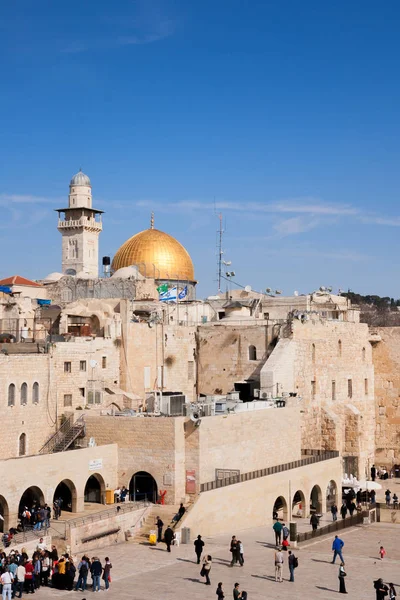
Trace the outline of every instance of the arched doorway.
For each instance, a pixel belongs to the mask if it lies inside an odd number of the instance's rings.
[[[60,507],[62,511],[76,512],[77,495],[76,488],[74,484],[71,480],[67,479],[59,483],[56,489],[53,497],[53,501],[61,499],[61,503]]]
[[[133,475],[130,481],[129,488],[129,496],[131,500],[136,501],[140,501],[147,500],[154,503],[157,501],[158,495],[158,491],[157,484],[155,480],[152,475],[147,472],[140,471]]]
[[[321,489],[318,485],[314,485],[314,486],[311,491],[310,496],[310,512],[315,512],[319,514],[323,513],[322,512],[322,494]]]
[[[294,517],[298,517],[303,518],[306,516],[305,510],[305,498],[304,494],[301,490],[297,490],[293,497],[292,504],[292,514]]]
[[[287,521],[287,503],[284,497],[283,496],[279,496],[275,501],[272,514],[273,518],[277,518],[285,522]]]
[[[39,507],[40,506],[44,506],[45,502],[44,499],[44,495],[40,488],[36,486],[31,486],[25,490],[21,497],[19,505],[19,514],[20,516],[25,509],[26,506],[30,511],[33,506]]]
[[[8,504],[5,498],[1,495],[0,496],[0,514],[2,518],[1,520],[0,518],[0,532],[3,533],[9,530],[9,511]]]
[[[84,497],[84,502],[100,503],[104,503],[105,487],[104,480],[101,475],[96,473],[89,477],[87,481],[85,486]]]
[[[326,512],[330,511],[331,507],[333,504],[337,504],[337,485],[335,481],[331,480],[328,484],[326,491]]]

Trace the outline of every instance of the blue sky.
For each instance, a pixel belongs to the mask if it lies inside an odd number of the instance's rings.
[[[148,226],[151,209],[155,211],[156,227],[173,235],[185,245],[193,258],[200,296],[215,292],[217,211],[223,212],[225,225],[224,250],[239,283],[261,290],[268,286],[290,294],[295,290],[306,293],[322,285],[400,297],[400,184],[399,57],[400,4],[397,0],[375,1],[224,0],[92,0],[0,2],[0,253],[0,277],[17,273],[35,279],[60,269],[61,241],[53,209],[67,198],[69,178],[81,167],[92,178],[94,205],[106,211],[100,253],[112,255],[127,238]]]

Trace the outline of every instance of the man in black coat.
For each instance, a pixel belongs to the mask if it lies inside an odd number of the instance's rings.
[[[171,552],[171,546],[174,536],[173,530],[168,526],[165,531],[164,534],[164,539],[167,546],[167,551],[170,552]]]
[[[157,516],[156,523],[158,533],[157,542],[161,542],[162,540],[162,529],[164,525],[163,521],[161,520],[159,516]]]
[[[198,535],[196,540],[194,541],[195,551],[197,558],[197,564],[200,564],[200,559],[203,552],[204,542],[201,538],[201,535]]]

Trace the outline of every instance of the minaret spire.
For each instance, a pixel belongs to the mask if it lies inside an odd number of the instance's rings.
[[[151,212],[151,216],[150,227],[152,229],[154,229],[154,212]]]

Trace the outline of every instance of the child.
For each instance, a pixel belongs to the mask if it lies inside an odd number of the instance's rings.
[[[289,546],[290,546],[288,539],[284,539],[282,542],[282,549],[283,551],[287,551]]]
[[[389,587],[389,599],[391,600],[395,600],[396,596],[397,596],[395,588],[392,582],[391,584],[390,582]]]
[[[379,555],[380,553],[380,559],[383,560],[384,556],[385,558],[386,552],[383,546],[380,546]]]
[[[240,562],[240,566],[243,566],[244,562],[244,551],[243,544],[239,539],[238,543],[239,547]]]

